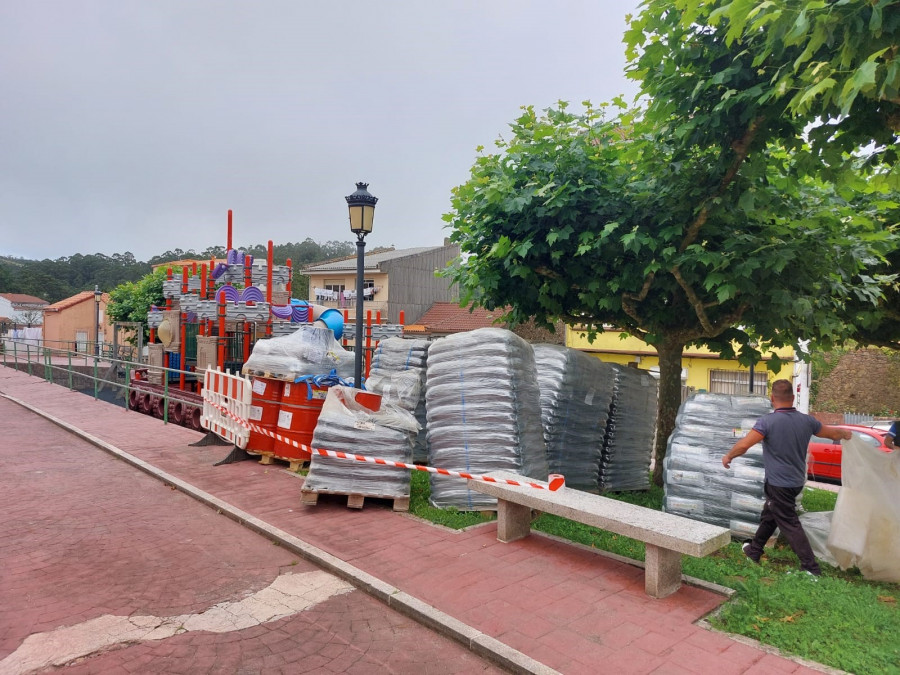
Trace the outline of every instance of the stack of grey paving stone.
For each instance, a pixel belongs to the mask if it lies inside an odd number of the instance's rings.
[[[548,468],[541,421],[541,406],[533,349],[529,343],[508,330],[497,328],[483,328],[446,337],[433,343],[428,354],[426,373],[426,403],[429,462],[430,466],[481,475],[493,471],[506,471],[546,481]],[[469,490],[465,480],[431,475],[431,503],[440,508],[453,507],[462,510],[487,510],[496,508],[496,498]]]
[[[608,492],[650,489],[649,469],[653,451],[658,410],[658,381],[646,371],[617,364],[609,364],[615,372],[606,434],[602,451],[599,482],[601,492]]]
[[[676,427],[669,440],[663,467],[665,488],[664,511],[728,528],[738,537],[751,537],[757,528],[764,500],[764,473],[761,444],[755,445],[744,455],[733,461],[729,470],[724,469],[721,460],[737,440],[751,430],[756,420],[772,410],[770,402],[762,396],[734,396],[723,394],[700,393],[691,396],[681,404],[676,420]]]
[[[534,346],[542,412],[542,422],[550,473],[564,474],[567,487],[595,493],[600,492],[600,466],[616,372],[613,366],[578,350],[556,345],[539,344]]]
[[[392,404],[383,402],[379,411],[374,412],[353,401],[352,387],[331,386],[316,425],[312,443],[313,447],[407,463],[411,463],[413,438],[420,427],[410,412]],[[404,497],[410,494],[409,470],[360,461],[325,457],[313,453],[310,468],[304,483],[305,490],[392,497]]]
[[[432,343],[428,340],[391,337],[379,343],[374,353],[369,376],[365,383],[367,390],[382,395],[383,401],[397,405],[412,412],[421,426],[414,443],[413,454],[413,461],[420,463],[427,462],[425,389],[425,373],[428,351]]]

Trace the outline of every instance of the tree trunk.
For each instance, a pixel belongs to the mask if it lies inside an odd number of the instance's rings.
[[[659,390],[657,432],[654,451],[655,463],[653,474],[653,483],[658,486],[663,486],[662,470],[668,439],[675,427],[675,420],[681,401],[681,385],[682,353],[684,349],[684,342],[676,339],[666,339],[660,344],[656,346],[659,358]]]

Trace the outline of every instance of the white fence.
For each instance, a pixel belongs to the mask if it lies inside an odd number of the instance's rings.
[[[250,419],[252,400],[252,385],[249,377],[222,371],[218,366],[215,370],[207,369],[204,374],[203,403],[203,410],[201,418],[201,426],[241,449],[246,448],[249,438],[249,430],[230,416],[223,413],[221,409],[227,410],[242,420]]]

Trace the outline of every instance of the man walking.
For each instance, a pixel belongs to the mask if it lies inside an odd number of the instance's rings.
[[[758,564],[765,544],[778,527],[801,562],[801,568],[811,574],[818,576],[821,572],[796,511],[796,497],[802,492],[807,476],[807,452],[810,439],[814,435],[835,440],[850,439],[850,431],[824,425],[811,416],[799,412],[793,406],[794,399],[792,383],[787,379],[774,381],[770,398],[775,411],[758,419],[752,430],[735,444],[722,459],[723,467],[729,468],[732,460],[744,454],[754,445],[762,440],[765,475],[764,491],[766,497],[758,529],[753,539],[741,546],[746,556]]]

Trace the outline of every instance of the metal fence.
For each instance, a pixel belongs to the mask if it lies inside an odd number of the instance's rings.
[[[7,340],[0,356],[0,365],[17,369],[28,374],[128,409],[128,403],[132,389],[132,372],[137,368],[148,368],[144,364],[127,359],[115,358],[111,349],[101,349],[104,353],[97,355],[77,351],[26,344]],[[166,412],[162,416],[164,423],[168,421],[168,401],[194,404],[183,396],[179,390],[168,386],[169,377],[165,377],[161,395]],[[182,372],[193,377],[196,373],[154,365],[153,370],[163,371],[177,378]]]
[[[870,414],[862,413],[850,413],[844,412],[844,424],[867,425],[873,423],[875,420],[875,416]]]

